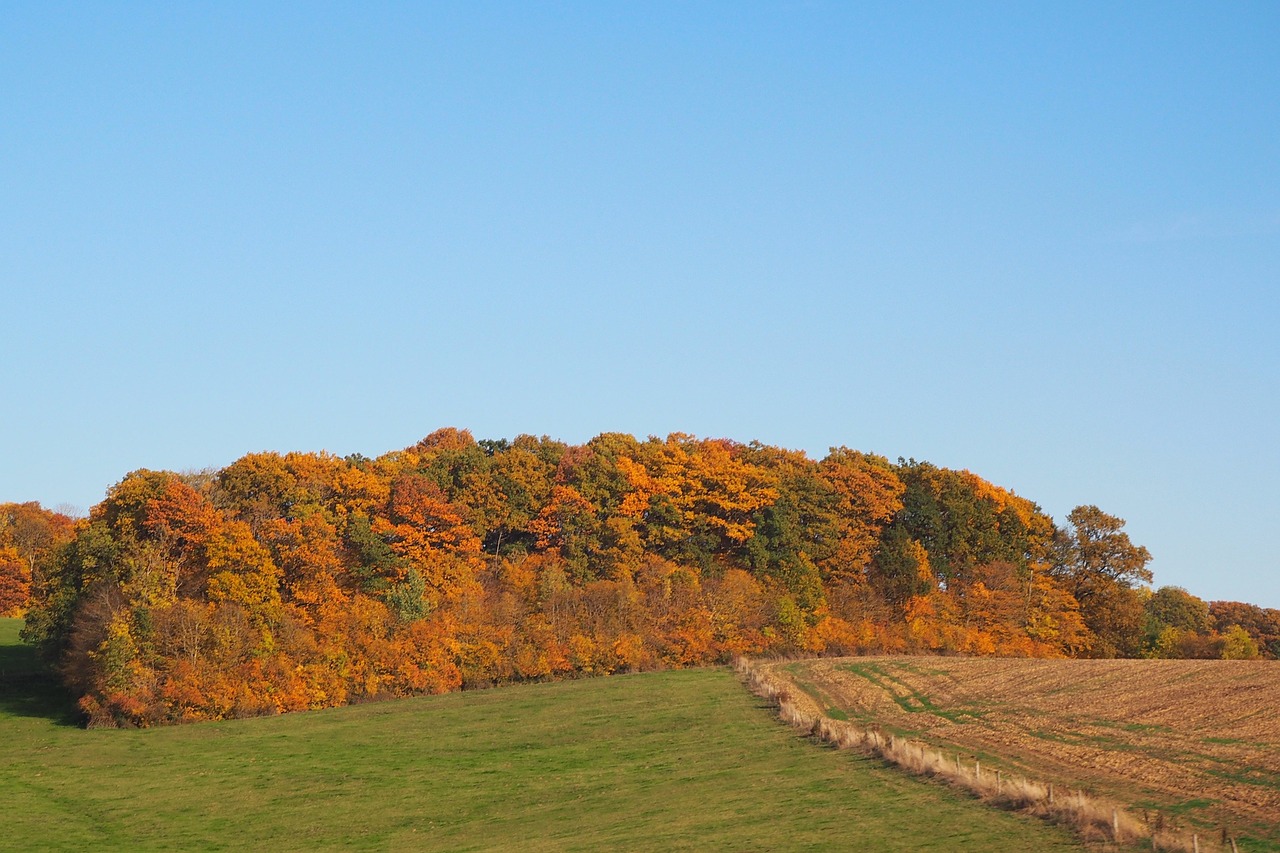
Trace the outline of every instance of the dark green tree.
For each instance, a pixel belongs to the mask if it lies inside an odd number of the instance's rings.
[[[1085,624],[1095,636],[1094,655],[1102,657],[1131,656],[1138,654],[1142,643],[1144,607],[1136,586],[1152,581],[1152,572],[1146,567],[1152,557],[1146,548],[1134,544],[1123,530],[1125,519],[1107,514],[1094,505],[1078,506],[1068,515],[1069,529],[1060,532],[1055,539],[1052,557],[1052,572],[1079,603]]]

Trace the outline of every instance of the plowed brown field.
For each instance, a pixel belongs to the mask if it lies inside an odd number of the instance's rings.
[[[1127,805],[1140,815],[1145,809],[1205,827],[1226,827],[1280,848],[1280,661],[1062,661],[950,658],[867,657],[761,664],[765,668],[788,677],[828,715],[948,747],[965,761],[1083,789]]]

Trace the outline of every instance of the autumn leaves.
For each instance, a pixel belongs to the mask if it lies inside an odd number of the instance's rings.
[[[27,632],[58,659],[95,723],[142,724],[278,712],[503,681],[708,663],[742,653],[895,650],[1061,655],[1089,649],[1092,638],[1065,577],[1053,570],[1055,527],[1034,504],[969,474],[837,448],[818,462],[795,450],[676,434],[663,439],[604,434],[579,447],[540,437],[478,442],[465,430],[443,429],[407,449],[372,459],[301,453],[252,453],[220,471],[194,475],[134,471],[37,562]]]

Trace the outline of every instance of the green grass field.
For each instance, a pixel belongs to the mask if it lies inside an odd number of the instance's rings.
[[[937,785],[909,778],[874,761],[821,747],[788,731],[725,670],[695,670],[502,688],[270,718],[135,731],[84,730],[73,726],[69,704],[39,673],[29,650],[17,644],[18,620],[0,620],[0,849],[216,849],[577,850],[1067,850],[1080,848],[1066,833],[1030,818],[994,811]]]

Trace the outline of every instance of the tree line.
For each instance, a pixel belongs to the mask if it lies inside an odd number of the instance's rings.
[[[446,427],[408,448],[375,458],[318,453],[254,453],[214,472],[130,472],[81,520],[29,504],[0,504],[0,612],[25,615],[24,637],[56,664],[92,725],[139,725],[275,713],[496,683],[705,664],[740,654],[898,652],[983,655],[1256,657],[1280,654],[1280,612],[1232,602],[1207,603],[1175,587],[1150,591],[1149,551],[1131,542],[1120,519],[1092,506],[1077,507],[1060,528],[1035,503],[968,472],[835,447],[821,461],[782,447],[673,434],[663,439],[608,433],[579,446],[534,436],[476,441],[469,431]]]

